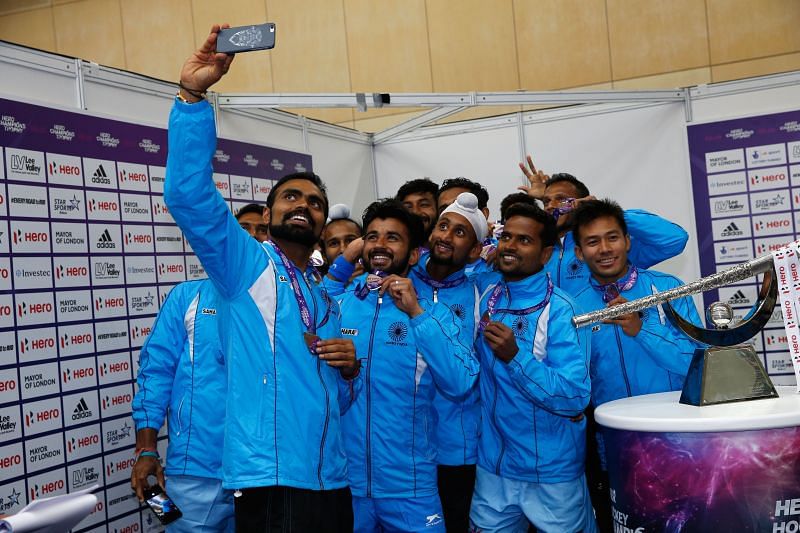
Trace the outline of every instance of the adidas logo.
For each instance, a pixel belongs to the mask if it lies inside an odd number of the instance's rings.
[[[737,225],[735,222],[731,222],[721,233],[721,237],[742,236],[744,233]]]
[[[101,163],[92,175],[91,182],[99,184],[110,185],[111,181]]]
[[[733,305],[740,304],[750,304],[749,298],[740,290],[738,290],[730,297],[728,302]]]
[[[111,237],[109,230],[106,228],[100,236],[97,243],[97,248],[110,249],[115,249],[116,246]]]
[[[74,410],[72,416],[72,420],[78,420],[84,418],[91,417],[92,413],[88,406],[83,397],[81,397]]]

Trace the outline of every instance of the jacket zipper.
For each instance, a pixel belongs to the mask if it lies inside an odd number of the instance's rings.
[[[371,497],[372,468],[371,457],[371,384],[370,380],[371,368],[371,361],[375,331],[375,327],[378,317],[380,309],[381,299],[379,298],[376,306],[371,329],[369,347],[367,358],[367,365],[365,377],[366,397],[366,457],[367,479],[367,497]]]
[[[626,387],[628,397],[632,397],[631,389],[627,373],[625,362],[623,349],[621,341],[619,334],[619,326],[613,325],[617,344],[620,356],[620,361],[623,377]]]

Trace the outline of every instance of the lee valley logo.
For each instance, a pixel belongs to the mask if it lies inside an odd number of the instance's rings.
[[[714,201],[714,209],[715,213],[728,213],[739,212],[744,210],[746,206],[743,202],[738,199],[724,199]]]
[[[95,467],[81,467],[72,472],[72,484],[74,489],[82,488],[98,480],[99,478],[99,473]]]
[[[120,277],[120,271],[117,267],[115,263],[105,262],[99,262],[95,264],[95,277],[98,279],[112,279]]]

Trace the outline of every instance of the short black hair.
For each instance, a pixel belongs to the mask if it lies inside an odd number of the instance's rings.
[[[235,217],[238,220],[244,215],[251,213],[255,213],[262,217],[265,208],[262,204],[251,203],[246,205],[239,209]]]
[[[309,181],[315,185],[320,191],[323,197],[324,209],[324,215],[326,219],[328,215],[329,203],[327,194],[327,190],[323,182],[319,176],[312,172],[299,172],[286,175],[279,179],[271,189],[267,197],[266,206],[271,209],[274,203],[278,189],[286,182],[292,180],[304,180]]]
[[[439,190],[439,186],[429,178],[425,177],[408,181],[399,188],[395,196],[395,199],[402,202],[408,195],[417,193],[419,194],[430,193],[435,201]]]
[[[501,222],[505,221],[507,218],[506,212],[511,205],[518,203],[522,203],[530,205],[540,206],[535,198],[524,192],[508,194],[501,202],[500,207],[500,218]]]
[[[581,202],[573,212],[572,217],[572,229],[574,242],[580,247],[580,228],[589,224],[601,217],[611,217],[615,219],[621,228],[624,235],[628,235],[628,229],[624,217],[624,211],[618,203],[609,199],[601,200],[588,200]]]
[[[479,209],[484,209],[488,206],[489,196],[488,191],[481,184],[464,177],[456,177],[454,178],[446,179],[439,188],[435,196],[438,205],[438,199],[442,192],[455,188],[462,188],[466,189],[477,197]]]
[[[376,201],[369,205],[365,210],[362,217],[362,224],[365,232],[372,220],[379,219],[394,219],[398,220],[405,225],[409,233],[410,245],[410,249],[418,247],[425,241],[425,234],[424,225],[421,217],[410,212],[405,209],[400,201],[390,198],[384,198]]]
[[[522,216],[533,220],[542,224],[542,229],[539,236],[542,243],[543,247],[554,246],[558,239],[558,236],[555,219],[537,205],[532,205],[528,203],[515,203],[508,207],[506,214],[507,220],[515,216]]]
[[[579,180],[574,176],[568,173],[554,173],[545,183],[545,188],[560,182],[566,182],[572,184],[575,188],[578,195],[577,198],[583,198],[590,195],[589,190],[584,183]]]

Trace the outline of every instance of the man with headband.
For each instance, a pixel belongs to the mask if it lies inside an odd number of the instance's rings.
[[[446,305],[451,309],[462,331],[465,343],[472,347],[477,324],[476,318],[479,295],[466,269],[480,256],[483,240],[489,230],[478,198],[472,192],[462,192],[449,201],[434,225],[429,239],[431,246],[430,252],[422,255],[418,263],[412,269],[410,276],[420,298]],[[479,390],[475,385],[463,399],[454,399],[437,390],[433,405],[439,418],[435,429],[438,463],[438,486],[443,508],[446,528],[450,532],[466,532],[469,527],[469,511],[475,479],[475,466],[477,458],[477,441],[480,419]]]
[[[481,366],[480,387],[482,422],[479,440],[477,477],[470,515],[472,530],[490,532],[526,532],[528,520],[541,532],[594,532],[596,528],[584,474],[585,446],[585,421],[581,414],[590,399],[588,331],[575,329],[570,320],[578,311],[569,296],[557,287],[543,268],[552,253],[557,236],[554,220],[538,207],[519,203],[510,207],[499,241],[495,265],[503,278],[484,292],[480,306],[481,320],[476,346]]]
[[[363,214],[364,231],[362,260],[368,273],[356,278],[341,295],[342,333],[353,340],[362,362],[364,389],[344,417],[343,428],[356,532],[391,531],[422,532],[444,531],[443,513],[437,489],[433,402],[435,389],[454,399],[466,394],[474,387],[479,365],[472,355],[470,331],[463,335],[460,322],[447,306],[432,299],[418,298],[414,283],[406,275],[418,259],[418,247],[425,236],[422,221],[393,199],[372,203]],[[350,275],[335,268],[345,281]]]
[[[572,224],[572,211],[579,206],[582,201],[593,199],[586,185],[569,173],[557,173],[549,177],[534,167],[532,160],[528,155],[529,170],[520,162],[520,167],[530,182],[531,187],[519,187],[543,202],[545,211],[556,219],[559,239],[555,246],[553,255],[545,267],[558,287],[573,295],[587,286],[590,275],[586,265],[575,256],[574,249],[575,245],[570,232]],[[625,211],[625,219],[630,232],[631,242],[630,256],[633,262],[643,268],[647,268],[682,253],[688,239],[688,234],[680,226],[644,210],[631,209]]]
[[[172,216],[182,229],[221,297],[217,310],[227,373],[226,415],[224,421],[224,446],[216,452],[222,455],[223,487],[234,490],[236,531],[264,531],[282,527],[302,531],[346,532],[352,530],[352,511],[339,418],[353,400],[361,383],[352,340],[340,338],[338,307],[319,288],[308,262],[329,210],[324,183],[310,171],[282,177],[269,192],[264,218],[268,222],[271,241],[260,244],[243,232],[214,186],[212,162],[216,141],[213,109],[203,97],[206,91],[226,73],[234,57],[216,53],[216,41],[220,26],[214,26],[202,46],[184,64],[180,78],[181,89],[170,115],[168,159],[164,195]]]
[[[659,307],[618,317],[591,327],[591,363],[592,403],[594,407],[613,400],[638,395],[681,390],[696,344],[667,320]],[[576,295],[575,299],[584,312],[610,307],[674,288],[683,284],[679,279],[664,273],[640,268],[629,260],[628,251],[631,245],[623,212],[619,205],[609,200],[589,200],[582,203],[573,213],[573,232],[577,257],[584,261],[591,273],[590,285]],[[604,531],[612,531],[611,503],[607,490],[602,500],[594,498],[598,521]],[[679,314],[698,326],[702,323],[690,296],[670,302]],[[602,434],[598,431],[597,440],[600,462],[607,481]]]

